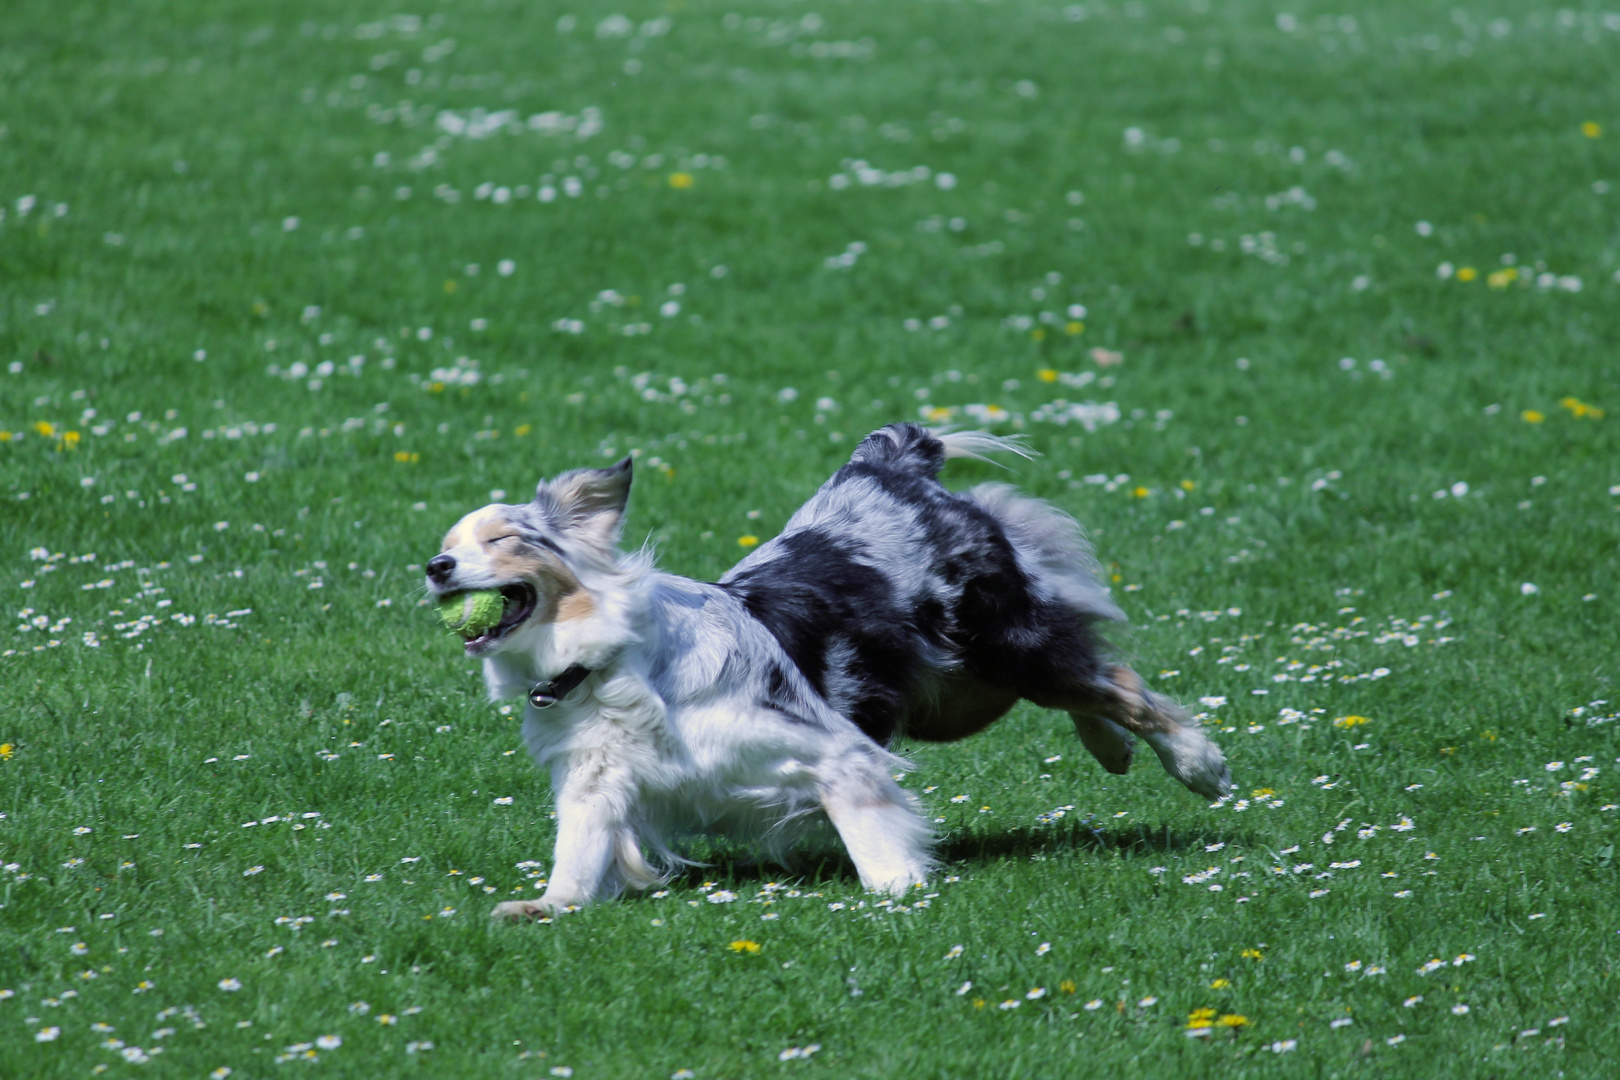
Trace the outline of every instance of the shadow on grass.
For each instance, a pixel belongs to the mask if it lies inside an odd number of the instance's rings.
[[[1097,857],[1116,852],[1127,855],[1202,853],[1209,844],[1228,844],[1250,847],[1256,842],[1251,834],[1230,829],[1190,831],[1174,829],[1167,825],[1106,828],[1078,819],[1040,827],[948,835],[934,848],[939,873],[969,871],[975,867],[1008,860],[1053,859],[1066,856]],[[676,872],[669,880],[670,888],[696,888],[710,881],[732,885],[787,879],[804,888],[826,885],[849,888],[858,884],[858,874],[843,848],[830,834],[825,840],[804,846],[786,868],[718,840],[697,840],[686,853],[700,864]]]

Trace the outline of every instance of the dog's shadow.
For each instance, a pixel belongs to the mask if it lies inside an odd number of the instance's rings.
[[[947,836],[934,848],[937,878],[1000,862],[1042,862],[1117,852],[1145,857],[1158,854],[1202,853],[1212,845],[1251,847],[1252,837],[1226,829],[1194,831],[1163,826],[1138,825],[1127,828],[1105,828],[1081,821],[1036,828],[1017,828],[993,832]],[[786,866],[765,860],[718,840],[701,841],[686,853],[696,862],[675,872],[666,882],[670,888],[699,888],[721,883],[733,888],[774,881],[800,888],[859,888],[858,873],[847,855],[830,836],[824,843],[805,845]]]

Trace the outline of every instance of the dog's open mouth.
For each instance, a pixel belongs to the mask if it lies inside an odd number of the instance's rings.
[[[534,612],[538,598],[536,588],[522,582],[503,586],[499,590],[504,600],[503,612],[498,624],[470,637],[464,636],[465,651],[470,655],[476,655],[487,650],[507,634],[528,619]]]

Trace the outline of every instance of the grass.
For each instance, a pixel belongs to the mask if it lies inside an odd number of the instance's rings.
[[[1615,672],[1617,494],[1620,29],[1597,7],[1381,3],[1357,12],[1238,3],[626,3],[627,23],[549,2],[434,3],[415,19],[341,3],[22,3],[10,6],[0,58],[0,343],[0,594],[19,618],[0,632],[0,1076],[271,1076],[313,1055],[323,1076],[817,1077],[1106,1075],[1601,1076],[1615,1057],[1617,730]],[[547,784],[420,599],[419,565],[459,513],[563,468],[638,453],[629,533],[656,541],[665,568],[711,578],[778,526],[871,427],[920,414],[1026,434],[1043,455],[1015,479],[1086,521],[1135,628],[1119,642],[1156,684],[1211,715],[1245,800],[1210,809],[1144,762],[1128,779],[1103,775],[1056,717],[1025,707],[967,744],[908,747],[911,786],[939,824],[943,865],[925,900],[894,911],[863,895],[835,844],[782,871],[707,843],[703,872],[536,927],[492,925],[487,909],[544,876],[552,841]]]

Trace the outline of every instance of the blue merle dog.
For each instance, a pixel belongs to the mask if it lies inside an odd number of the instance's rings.
[[[1103,586],[1080,527],[1060,510],[999,483],[951,493],[936,480],[947,459],[1022,450],[1016,443],[980,432],[939,433],[915,424],[894,424],[872,433],[780,532],[713,584],[655,570],[649,552],[623,554],[617,547],[631,480],[630,458],[606,469],[578,469],[541,483],[529,504],[485,506],[457,522],[425,569],[431,595],[498,588],[507,599],[500,623],[465,640],[466,653],[481,659],[491,697],[527,696],[522,735],[536,763],[550,770],[558,820],[554,862],[543,896],[500,904],[497,917],[534,917],[656,882],[683,858],[675,851],[682,836],[707,832],[741,835],[779,860],[806,825],[825,818],[836,829],[866,887],[899,895],[927,879],[932,833],[891,773],[905,764],[886,749],[893,740],[953,741],[982,730],[1021,699],[1069,713],[1083,744],[1109,772],[1126,772],[1137,736],[1147,741],[1171,775],[1205,799],[1221,798],[1231,787],[1223,756],[1172,701],[1147,689],[1133,670],[1110,659],[1099,628],[1124,617]]]

